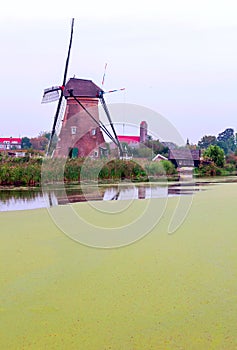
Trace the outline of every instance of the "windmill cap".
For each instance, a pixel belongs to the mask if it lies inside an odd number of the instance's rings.
[[[63,93],[65,97],[65,98],[70,97],[70,91],[73,91],[73,96],[77,97],[98,98],[103,92],[104,91],[90,80],[83,79],[71,78],[66,84]]]

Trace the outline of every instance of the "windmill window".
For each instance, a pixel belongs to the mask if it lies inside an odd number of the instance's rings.
[[[92,129],[91,131],[91,135],[94,136],[96,135],[96,129]]]
[[[72,127],[71,128],[71,134],[74,135],[76,134],[77,129],[78,128],[74,126]]]

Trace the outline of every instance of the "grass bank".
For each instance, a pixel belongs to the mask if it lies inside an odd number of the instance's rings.
[[[178,198],[170,198],[161,221],[147,236],[133,244],[119,249],[107,250],[90,248],[75,242],[62,233],[51,220],[47,210],[38,210],[0,213],[1,224],[0,245],[0,275],[1,279],[0,308],[1,327],[0,332],[0,348],[9,350],[22,349],[45,349],[96,350],[100,349],[127,350],[167,350],[184,349],[233,350],[237,348],[237,283],[237,245],[236,224],[237,184],[216,185],[195,195],[191,209],[183,225],[172,235],[167,235],[167,228]],[[90,212],[91,208],[87,202],[74,205],[76,211]],[[113,227],[118,220],[115,215],[108,215],[104,221],[108,227]],[[138,212],[146,206],[146,199],[133,203]],[[151,204],[158,208],[160,200],[155,198]],[[128,221],[126,210],[120,214]],[[110,205],[119,206],[120,202],[114,202]]]
[[[149,177],[157,179],[157,178],[170,177],[177,175],[175,168],[171,162],[165,160],[158,163],[149,161],[133,160],[122,160],[116,159],[112,160],[106,159],[102,159],[94,160],[89,158],[85,159],[81,158],[73,159],[61,159],[57,158],[53,159],[33,158],[8,158],[0,159],[0,186],[30,186],[40,186],[41,182],[52,183],[62,182],[69,183],[78,183],[82,180],[97,180],[104,183],[109,182],[128,179],[135,182],[147,182]]]

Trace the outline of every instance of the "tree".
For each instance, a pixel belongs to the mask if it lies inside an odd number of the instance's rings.
[[[152,139],[145,141],[145,146],[149,148],[153,151],[155,155],[160,154],[167,156],[168,154],[169,149],[168,147],[163,145],[159,140],[150,140]]]
[[[216,137],[211,135],[207,135],[203,136],[201,140],[198,142],[198,146],[202,149],[206,149],[207,148],[211,145],[215,145],[217,140],[216,141]]]
[[[230,128],[227,128],[222,132],[218,134],[217,141],[217,145],[223,149],[226,155],[227,154],[233,152],[236,150],[236,138],[234,133],[234,129]]]
[[[229,140],[229,139],[233,137],[234,139],[234,130],[231,128],[226,128],[228,129],[224,129],[226,130],[218,134],[217,141],[220,142],[218,141],[223,141],[225,142]]]
[[[50,139],[51,133],[47,131],[42,131],[39,133],[39,137],[46,137],[49,141]]]
[[[218,143],[217,141],[217,145],[223,150],[226,155],[230,152],[229,151],[228,143],[223,141],[219,141]]]
[[[147,147],[142,147],[140,144],[140,147],[136,148],[133,149],[133,153],[134,157],[141,158],[147,158],[152,159],[150,158],[154,157],[154,152],[153,154],[152,149],[150,149]]]
[[[45,150],[48,144],[48,139],[44,136],[37,136],[39,137],[31,138],[30,141],[32,145],[32,148],[35,150]]]
[[[225,162],[225,155],[223,149],[216,145],[210,145],[204,152],[203,154],[204,158],[205,158],[214,162],[216,166],[223,167]]]
[[[121,146],[124,152],[127,153],[128,156],[132,156],[133,155],[133,151],[132,147],[130,147],[128,143],[124,142],[121,142]]]
[[[32,145],[30,139],[27,137],[23,137],[21,141],[21,148],[23,149],[27,149],[31,148]]]

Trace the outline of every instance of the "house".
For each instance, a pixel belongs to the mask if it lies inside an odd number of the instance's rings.
[[[168,159],[169,160],[178,168],[187,167],[198,167],[200,163],[201,154],[201,150],[196,149],[194,150],[190,150],[189,148],[186,148],[182,149],[173,149],[169,150],[169,154]]]
[[[158,162],[162,160],[168,160],[168,158],[160,154],[158,154],[151,160],[154,161],[158,161]]]
[[[16,158],[23,157],[27,156],[26,155],[26,151],[24,150],[9,150],[11,151],[7,151],[8,156]]]
[[[21,143],[22,139],[20,138],[16,138],[11,137],[7,138],[0,138],[0,151],[13,150],[20,150],[21,148]]]

